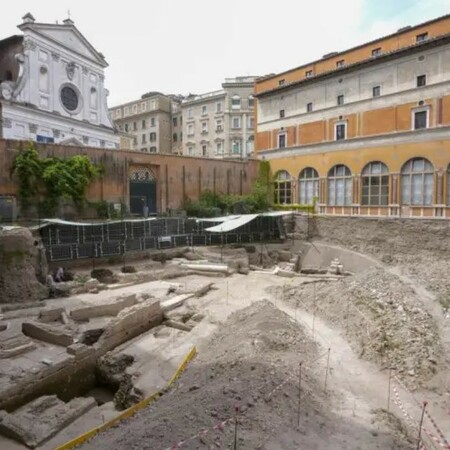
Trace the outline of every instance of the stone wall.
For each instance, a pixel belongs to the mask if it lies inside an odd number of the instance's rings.
[[[103,176],[89,187],[87,197],[89,201],[94,202],[105,200],[109,202],[129,204],[129,168],[150,168],[156,176],[157,184],[157,208],[158,212],[179,208],[182,204],[184,199],[196,200],[204,190],[208,190],[223,194],[246,194],[250,192],[253,183],[257,176],[259,163],[255,159],[243,162],[170,155],[140,153],[142,152],[47,144],[36,144],[37,151],[43,156],[52,156],[66,158],[80,154],[87,155],[94,163],[101,164],[104,170]],[[18,181],[11,174],[11,169],[15,156],[19,150],[28,147],[28,142],[0,139],[0,195],[11,195],[16,196],[18,191]]]

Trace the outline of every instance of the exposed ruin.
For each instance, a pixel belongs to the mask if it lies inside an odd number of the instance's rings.
[[[15,303],[23,303],[37,301],[44,299],[48,297],[48,289],[45,285],[47,270],[45,251],[39,241],[34,237],[28,229],[22,228],[12,228],[8,229],[0,229],[0,304]]]
[[[55,298],[30,297],[25,287],[23,300],[16,290],[0,308],[0,448],[8,450],[24,448],[52,449],[109,420],[154,393],[163,391],[162,397],[130,420],[82,445],[83,449],[120,448],[170,448],[174,443],[188,439],[204,446],[226,447],[233,438],[234,406],[239,405],[239,441],[242,448],[256,448],[264,444],[274,448],[297,449],[300,444],[320,448],[416,448],[414,428],[421,415],[416,400],[429,400],[429,413],[444,435],[450,434],[445,412],[450,403],[450,365],[446,350],[450,344],[449,305],[442,300],[450,292],[445,273],[450,266],[447,249],[450,238],[448,224],[430,222],[436,236],[421,242],[424,222],[406,223],[408,231],[390,221],[385,235],[369,220],[366,231],[352,232],[353,220],[336,218],[334,225],[299,215],[284,219],[288,236],[284,242],[233,243],[228,245],[156,249],[145,256],[128,254],[126,264],[134,269],[123,271],[123,261],[96,260],[96,269],[107,269],[115,280],[92,280],[92,261],[72,266],[73,280],[54,284],[67,295]],[[21,250],[27,242],[32,248],[22,260],[30,280],[44,286],[31,233],[15,231],[8,239],[14,235]],[[163,394],[169,381],[194,345],[198,354],[167,396]],[[301,410],[298,417],[298,369],[302,362]],[[390,412],[386,413],[388,382],[397,390],[389,404]],[[411,419],[404,422],[397,395]],[[202,437],[195,437],[201,429],[212,429]],[[431,438],[424,432],[426,446]],[[7,283],[13,284],[13,270]],[[223,431],[213,428],[223,423]],[[426,429],[432,426],[427,417]]]

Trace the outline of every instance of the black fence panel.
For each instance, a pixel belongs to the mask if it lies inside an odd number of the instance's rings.
[[[49,261],[60,261],[72,259],[93,258],[118,255],[128,252],[187,246],[221,245],[237,243],[246,243],[280,239],[284,232],[281,217],[261,216],[230,233],[212,233],[205,230],[222,222],[206,221],[189,218],[162,218],[147,220],[118,221],[88,224],[66,223],[52,223],[39,229],[46,250]]]
[[[144,249],[154,249],[157,247],[156,238],[148,237],[144,239]]]
[[[122,246],[120,240],[115,242],[101,243],[100,250],[101,257],[102,256],[111,256],[120,255],[122,252]]]

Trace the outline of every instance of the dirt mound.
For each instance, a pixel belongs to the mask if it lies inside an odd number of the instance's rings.
[[[300,448],[332,448],[338,450],[353,448],[373,449],[378,448],[411,448],[397,440],[386,428],[380,433],[375,423],[365,428],[356,422],[351,422],[335,416],[324,405],[331,400],[315,380],[311,361],[317,357],[317,346],[307,338],[298,324],[267,301],[260,301],[231,315],[212,338],[198,349],[199,354],[171,390],[150,407],[138,412],[132,419],[122,422],[119,426],[99,435],[80,448],[87,449],[141,449],[164,450],[168,448],[198,449],[231,448],[234,440],[236,406],[238,410],[237,448],[242,449],[292,450]],[[305,366],[302,372],[302,391],[300,425],[297,429],[298,393],[298,366],[300,361],[304,361]],[[181,448],[174,446],[181,441],[185,441]],[[199,435],[199,430],[208,430]],[[378,431],[370,430],[372,426]]]
[[[46,276],[47,264],[44,251],[42,252],[38,241],[34,239],[30,231],[24,228],[20,228],[6,231],[0,231],[0,303],[19,303],[23,302],[27,303],[44,299],[48,297],[48,288],[38,281],[38,275],[43,282]]]
[[[411,287],[406,285],[397,276],[387,273],[383,268],[371,268],[352,277],[333,283],[319,283],[290,288],[281,288],[278,293],[285,301],[319,315],[346,332],[351,343],[356,347],[363,358],[378,362],[384,367],[395,367],[398,372],[411,387],[431,378],[437,371],[442,355],[442,351],[439,336],[433,319],[424,309],[420,299]]]

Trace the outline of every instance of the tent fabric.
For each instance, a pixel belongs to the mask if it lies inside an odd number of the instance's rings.
[[[42,222],[39,226],[29,227],[33,229],[38,229],[46,227],[52,225],[77,226],[92,226],[109,225],[119,223],[124,223],[126,222],[131,223],[135,223],[152,221],[157,220],[156,216],[151,218],[135,219],[116,220],[97,222],[80,222],[68,221],[60,219],[42,219],[41,218]]]
[[[228,232],[236,229],[252,221],[257,218],[260,214],[250,214],[246,215],[238,216],[231,220],[224,221],[224,222],[218,225],[205,229],[205,231],[216,233]]]
[[[199,222],[223,222],[236,219],[237,218],[241,217],[241,215],[230,215],[228,216],[217,217],[211,218],[197,218],[196,221]]]
[[[233,230],[253,220],[258,216],[267,217],[275,217],[292,214],[295,211],[273,211],[260,214],[255,214],[233,215],[211,218],[196,218],[197,222],[221,223],[222,224],[206,229],[206,231],[218,232],[222,232],[214,229],[227,223],[230,224],[226,230],[224,227],[223,232]],[[117,223],[137,223],[157,220],[160,218],[154,217],[149,218],[129,219],[119,220],[115,220],[100,222],[82,222],[68,221],[60,219],[42,219],[40,225],[29,227],[32,229],[41,229],[53,224],[55,225],[76,226],[84,226],[109,225]]]

